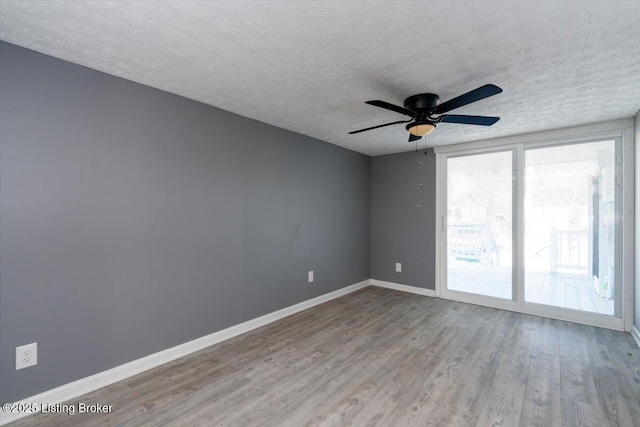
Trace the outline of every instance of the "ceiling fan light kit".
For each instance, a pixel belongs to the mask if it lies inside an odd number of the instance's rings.
[[[408,123],[405,128],[410,132],[409,142],[415,141],[433,132],[439,122],[487,126],[491,126],[498,121],[499,117],[443,114],[450,111],[494,95],[501,93],[502,89],[492,83],[483,86],[440,104],[438,95],[429,93],[413,95],[404,100],[404,108],[379,100],[368,101],[364,103],[399,113],[411,117],[409,120],[393,122],[349,132],[349,135],[401,123]]]
[[[435,130],[436,126],[436,122],[423,122],[415,122],[410,124],[405,127],[412,135],[421,137],[429,134]]]

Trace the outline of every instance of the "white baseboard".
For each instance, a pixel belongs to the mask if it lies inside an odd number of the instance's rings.
[[[39,408],[43,403],[53,404],[62,403],[156,367],[192,353],[250,331],[299,312],[366,287],[370,285],[370,279],[363,281],[265,315],[208,335],[147,356],[61,386],[27,398],[15,403],[30,403]],[[0,426],[32,414],[23,412],[5,412],[0,409]]]
[[[631,334],[634,339],[639,347],[640,347],[640,331],[635,325],[633,326],[632,327]]]
[[[395,290],[405,292],[431,297],[435,297],[435,290],[428,289],[411,286],[390,282],[383,281],[374,279],[371,279],[371,285]]]

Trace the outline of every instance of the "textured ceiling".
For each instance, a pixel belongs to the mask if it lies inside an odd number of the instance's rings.
[[[5,41],[193,99],[258,120],[371,155],[412,150],[402,124],[356,135],[346,135],[352,130],[405,118],[401,115],[363,104],[365,100],[380,99],[399,104],[409,95],[426,92],[438,93],[443,101],[489,82],[504,88],[504,93],[462,108],[454,113],[496,115],[502,119],[491,128],[442,123],[427,139],[429,147],[629,117],[640,108],[640,1],[567,2],[426,2],[196,1],[0,1],[0,38]]]

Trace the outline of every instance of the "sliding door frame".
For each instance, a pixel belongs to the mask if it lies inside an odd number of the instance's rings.
[[[443,298],[596,326],[619,330],[630,331],[633,323],[634,278],[634,132],[632,118],[617,121],[475,142],[436,147],[436,296]],[[616,239],[617,286],[621,288],[621,317],[617,317],[534,303],[525,301],[524,290],[524,157],[526,149],[549,147],[604,140],[616,140],[616,159],[620,174],[621,186],[616,188],[619,208],[616,213],[617,232]],[[513,210],[513,289],[512,300],[448,290],[446,286],[447,274],[447,158],[510,150],[514,151],[513,166],[514,181],[512,202]]]
[[[443,259],[443,265],[441,269],[442,284],[437,295],[447,299],[474,302],[485,305],[502,304],[513,306],[516,301],[518,277],[518,270],[517,266],[518,258],[518,237],[517,239],[518,226],[521,222],[515,214],[518,202],[517,185],[517,174],[516,165],[521,144],[510,144],[505,146],[493,147],[486,147],[460,152],[452,152],[445,155],[438,155],[444,158],[440,166],[440,171],[444,185],[440,188],[443,205],[443,212],[440,231],[443,235],[440,241],[439,253],[448,254],[447,229],[447,211],[448,189],[446,184],[448,173],[447,159],[477,155],[499,153],[511,153],[511,184],[512,197],[511,201],[512,219],[511,236],[512,240],[512,269],[511,282],[512,286],[511,299],[500,298],[481,294],[472,294],[446,288],[447,277],[446,254]]]

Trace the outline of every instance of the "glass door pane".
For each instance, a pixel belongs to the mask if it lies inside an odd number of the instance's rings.
[[[616,292],[615,268],[616,228],[616,185],[615,140],[602,141],[525,150],[525,192],[524,196],[525,240],[525,301],[607,315],[615,315],[614,304]]]
[[[490,153],[447,158],[447,290],[458,291],[507,299],[512,299],[512,263],[513,255],[512,240],[513,151]]]

